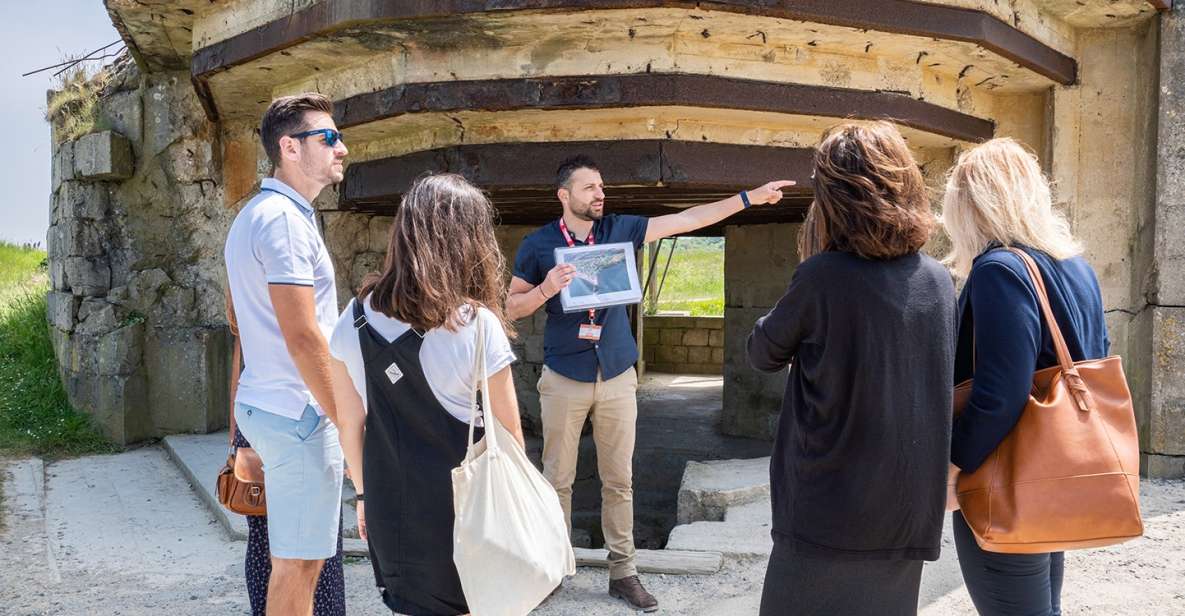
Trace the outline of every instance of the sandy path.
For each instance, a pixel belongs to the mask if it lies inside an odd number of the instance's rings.
[[[40,614],[200,615],[248,612],[242,573],[243,543],[229,540],[161,450],[153,447],[111,456],[97,456],[55,463],[42,470],[39,460],[3,461],[5,531],[0,536],[0,613],[18,616]],[[1185,615],[1185,482],[1145,481],[1141,491],[1148,535],[1137,541],[1105,549],[1070,554],[1063,600],[1066,614],[1149,615]],[[660,613],[687,615],[755,614],[763,581],[764,561],[729,562],[721,573],[713,576],[645,576],[645,582],[664,605]],[[571,615],[594,616],[633,613],[605,594],[606,574],[603,569],[583,569],[535,613],[545,616]],[[926,616],[974,614],[957,569],[953,547],[948,543],[941,560],[926,567],[919,613]],[[347,600],[350,614],[386,614],[375,592],[368,562],[361,560],[346,564]]]

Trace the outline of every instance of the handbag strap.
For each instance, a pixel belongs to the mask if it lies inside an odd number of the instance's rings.
[[[233,341],[232,362],[232,368],[230,377],[229,414],[229,455],[234,455],[236,449],[234,445],[237,428],[234,410],[241,369],[242,357],[242,352],[237,321],[235,314],[232,296],[228,285],[226,292],[226,314]]]
[[[477,401],[478,392],[480,389],[482,402],[480,406],[483,418],[484,432],[487,443],[487,450],[492,453],[497,452],[498,446],[495,427],[492,423],[498,420],[492,417],[487,371],[485,341],[485,324],[480,315],[479,308],[474,308],[473,317],[476,321],[475,327],[476,335],[476,356],[472,381],[470,410],[471,414],[469,423],[467,452],[465,463],[469,462],[471,450],[474,446],[475,424],[479,406]]]
[[[1037,299],[1045,320],[1049,327],[1056,354],[1063,376],[1079,410],[1087,413],[1094,407],[1093,398],[1085,382],[1075,366],[1067,346],[1064,336],[1051,307],[1042,275],[1036,263],[1030,255],[1015,247],[1010,247],[1006,250],[1018,256],[1024,264],[1037,292]]]

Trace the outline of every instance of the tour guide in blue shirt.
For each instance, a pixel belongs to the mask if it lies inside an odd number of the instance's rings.
[[[602,488],[602,523],[610,564],[609,594],[647,612],[657,610],[658,602],[641,586],[634,562],[632,487],[632,463],[636,426],[637,350],[624,305],[596,310],[591,321],[589,311],[564,314],[557,294],[573,281],[574,267],[555,263],[554,250],[559,247],[630,242],[635,246],[705,227],[752,206],[777,203],[792,181],[775,181],[717,202],[650,219],[641,216],[604,214],[604,185],[596,163],[584,155],[566,159],[557,170],[557,196],[562,205],[562,217],[527,236],[518,249],[506,307],[512,320],[527,317],[546,304],[547,318],[544,337],[545,363],[538,385],[542,412],[544,474],[557,491],[571,530],[571,498],[581,431],[586,418],[591,419]]]

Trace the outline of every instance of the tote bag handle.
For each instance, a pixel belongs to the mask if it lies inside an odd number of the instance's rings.
[[[489,391],[489,382],[486,373],[485,325],[480,315],[479,308],[475,308],[472,315],[475,320],[476,342],[475,346],[476,356],[472,379],[470,411],[471,415],[469,423],[467,453],[462,465],[468,464],[472,457],[472,451],[474,446],[475,424],[479,409],[478,400],[478,391],[482,392],[480,409],[482,414],[487,449],[492,456],[497,454],[498,447],[495,427],[492,423],[498,421],[492,414]]]
[[[1039,306],[1050,331],[1057,358],[1065,379],[1069,391],[1075,402],[1076,407],[1081,411],[1088,412],[1095,408],[1094,400],[1089,389],[1074,364],[1062,331],[1052,309],[1042,275],[1035,261],[1025,251],[1009,246],[1008,250],[1020,258],[1025,266],[1036,291]]]

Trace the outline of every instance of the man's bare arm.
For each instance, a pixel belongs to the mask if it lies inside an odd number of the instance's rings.
[[[337,422],[336,406],[333,391],[328,344],[321,330],[316,318],[314,289],[310,286],[269,284],[269,296],[288,350],[303,380],[317,402],[332,421]]]
[[[506,305],[508,317],[512,320],[522,319],[533,314],[552,297],[570,284],[575,268],[569,264],[558,265],[548,272],[547,277],[538,285],[533,285],[517,276],[511,278]]]
[[[714,224],[744,209],[744,203],[739,195],[734,195],[721,201],[689,208],[677,213],[651,218],[648,223],[646,238],[647,243],[674,235],[685,233]],[[794,185],[794,181],[783,180],[771,182],[752,190],[746,192],[752,206],[779,202],[783,196],[782,189]]]

